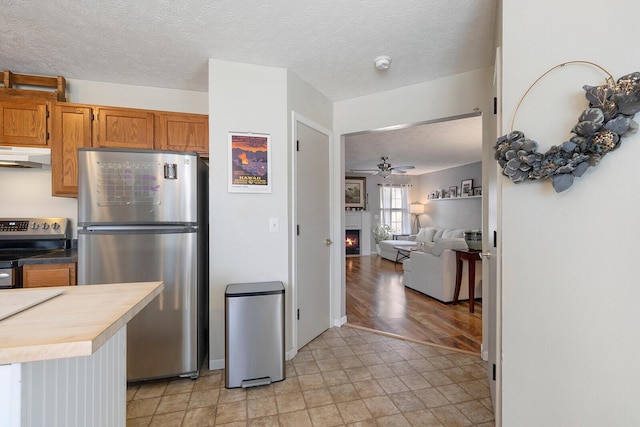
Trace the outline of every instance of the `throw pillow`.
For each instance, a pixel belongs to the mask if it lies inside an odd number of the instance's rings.
[[[426,227],[420,229],[415,239],[416,242],[429,242],[433,241],[433,236],[435,235],[436,229],[435,227]]]
[[[443,233],[442,238],[463,238],[464,236],[464,230],[456,229],[446,229]]]
[[[442,238],[443,232],[444,234],[445,229],[436,229],[436,231],[434,235],[433,240],[435,242]]]

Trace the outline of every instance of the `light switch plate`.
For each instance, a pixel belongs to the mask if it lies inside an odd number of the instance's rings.
[[[276,217],[271,217],[269,220],[269,231],[272,232],[279,232],[279,219]]]

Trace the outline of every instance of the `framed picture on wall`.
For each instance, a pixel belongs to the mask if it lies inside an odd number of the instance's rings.
[[[364,209],[365,205],[366,189],[366,177],[345,177],[345,187],[344,191],[345,199],[345,208],[355,208]]]
[[[229,145],[228,149],[229,157],[229,174],[228,191],[238,193],[271,193],[271,163],[270,134],[264,134],[246,133],[236,132],[229,132]]]
[[[473,193],[473,179],[466,179],[461,182],[461,194],[463,197],[466,196],[471,196]]]
[[[474,187],[473,190],[473,196],[481,196],[482,194],[482,187]]]
[[[458,195],[458,187],[456,186],[450,186],[449,189],[449,197],[457,197]]]

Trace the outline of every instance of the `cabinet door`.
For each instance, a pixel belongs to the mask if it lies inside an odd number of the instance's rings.
[[[52,162],[51,166],[52,176],[52,194],[56,196],[77,197],[78,177],[78,160],[77,149],[81,147],[90,147],[92,142],[92,110],[90,106],[54,103],[51,119],[52,129],[51,147],[52,151]]]
[[[177,113],[169,113],[164,112],[156,114],[156,140],[155,149],[193,152],[197,152],[208,157],[209,146],[208,119],[208,115]]]
[[[44,147],[48,146],[47,133],[47,118],[48,106],[46,101],[38,100],[21,100],[9,98],[4,98],[0,100],[0,144],[33,147]]]
[[[93,147],[116,148],[147,149],[153,149],[154,131],[154,113],[150,111],[134,109],[116,108],[102,108],[98,107],[96,110],[96,120],[98,124],[98,133],[93,143]]]
[[[31,264],[23,266],[23,287],[25,288],[76,285],[76,263],[66,263],[64,264]]]

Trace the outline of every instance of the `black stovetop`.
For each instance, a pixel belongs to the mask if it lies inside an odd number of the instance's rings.
[[[69,219],[65,218],[0,218],[0,268],[14,268],[18,266],[18,261],[28,258],[39,257],[54,252],[70,248],[70,234]]]
[[[11,268],[16,267],[19,260],[32,257],[45,255],[45,254],[53,252],[53,250],[0,250],[0,268]]]

